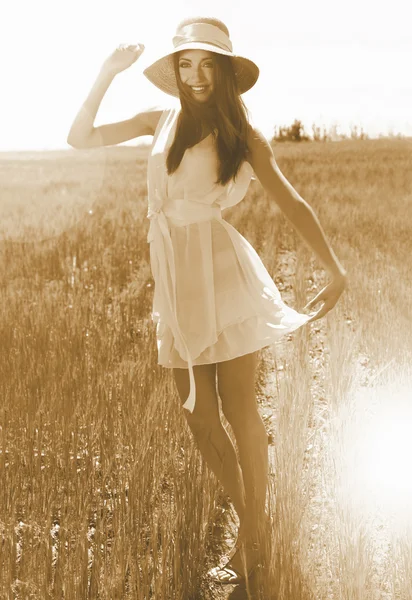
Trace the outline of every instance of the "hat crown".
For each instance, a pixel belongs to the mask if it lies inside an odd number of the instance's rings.
[[[181,45],[191,43],[206,43],[214,45],[219,48],[231,52],[233,51],[232,44],[228,35],[217,26],[207,23],[191,23],[178,28],[176,34],[173,38],[173,44],[176,49]]]

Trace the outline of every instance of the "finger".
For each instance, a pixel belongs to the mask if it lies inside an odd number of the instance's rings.
[[[320,309],[315,313],[308,319],[307,323],[311,323],[315,321],[320,319],[323,315],[322,313],[322,309]]]
[[[314,307],[315,303],[314,300],[312,300],[308,302],[303,308],[303,310],[307,311]]]
[[[307,308],[308,309],[312,308],[321,301],[327,301],[331,292],[329,286],[325,286],[313,299],[309,301],[305,307],[305,309]]]
[[[321,293],[319,293],[319,294],[309,301],[304,308],[304,309],[308,310],[312,308],[321,301],[323,301],[325,300],[325,296]]]
[[[314,304],[318,303],[321,299],[325,298],[327,294],[327,287],[324,287],[314,296],[310,302],[310,303]]]
[[[130,45],[127,46],[127,50],[128,49],[132,51],[138,52],[142,52],[143,51],[145,47],[143,44],[139,43],[138,44]]]
[[[325,303],[309,320],[308,322],[310,322],[321,319],[324,316],[332,309],[334,305],[329,303]]]

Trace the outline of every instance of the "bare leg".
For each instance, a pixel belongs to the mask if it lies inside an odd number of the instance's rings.
[[[268,438],[264,424],[260,416],[248,419],[247,429],[237,427],[232,425],[234,431],[239,452],[239,458],[242,470],[246,497],[245,518],[241,523],[244,527],[246,536],[250,539],[258,538],[260,529],[264,527],[265,508],[266,496],[268,484]]]
[[[218,374],[218,388],[222,403],[223,412],[234,432],[238,448],[245,489],[246,508],[244,518],[241,522],[244,526],[247,539],[254,540],[258,539],[260,530],[264,527],[266,494],[268,486],[268,436],[263,422],[258,411],[255,393],[255,375],[257,364],[257,352],[217,364]]]
[[[205,461],[222,485],[225,491],[231,499],[240,521],[243,521],[245,514],[245,494],[242,474],[235,449],[229,436],[221,421],[219,411],[215,377],[216,373],[216,364],[194,366],[194,371],[196,386],[196,402],[193,414],[184,409],[186,419],[194,437],[195,442]],[[173,369],[175,380],[179,395],[183,404],[189,392],[189,378],[187,369]]]

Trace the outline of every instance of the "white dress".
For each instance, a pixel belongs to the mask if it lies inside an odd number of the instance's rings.
[[[221,362],[250,353],[272,344],[281,337],[306,323],[310,316],[296,312],[284,303],[276,286],[254,248],[235,228],[222,218],[221,209],[236,205],[244,198],[253,174],[253,169],[247,161],[243,163],[236,179],[224,186],[216,184],[218,159],[214,146],[214,137],[210,135],[185,153],[177,171],[169,176],[166,167],[167,152],[173,140],[180,108],[172,108],[164,111],[156,129],[148,165],[148,216],[150,223],[147,240],[150,244],[150,262],[155,285],[153,303],[152,319],[156,324],[158,364],[170,368],[189,368],[190,394],[183,406],[192,413],[195,405],[195,382],[193,374],[193,365]]]

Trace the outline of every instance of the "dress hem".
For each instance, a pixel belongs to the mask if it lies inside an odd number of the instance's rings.
[[[294,323],[286,325],[284,329],[274,329],[254,339],[254,344],[251,343],[249,347],[245,350],[241,350],[237,347],[233,346],[233,352],[229,352],[228,355],[221,359],[210,360],[202,359],[199,363],[195,358],[193,361],[193,366],[197,366],[225,362],[260,350],[274,345],[282,340],[285,336],[290,334],[307,324],[307,320],[299,320]],[[174,361],[165,363],[158,360],[157,364],[163,367],[171,369],[174,368],[179,368],[188,369],[187,362],[180,357],[178,358],[179,364],[173,364]],[[240,325],[249,321],[251,319],[245,319],[239,323],[235,325]],[[298,314],[309,319],[309,316],[298,312]],[[221,334],[225,332],[228,327],[221,331]],[[273,333],[278,330],[278,335]],[[206,348],[201,354],[208,350]],[[270,329],[270,324],[267,325]]]

